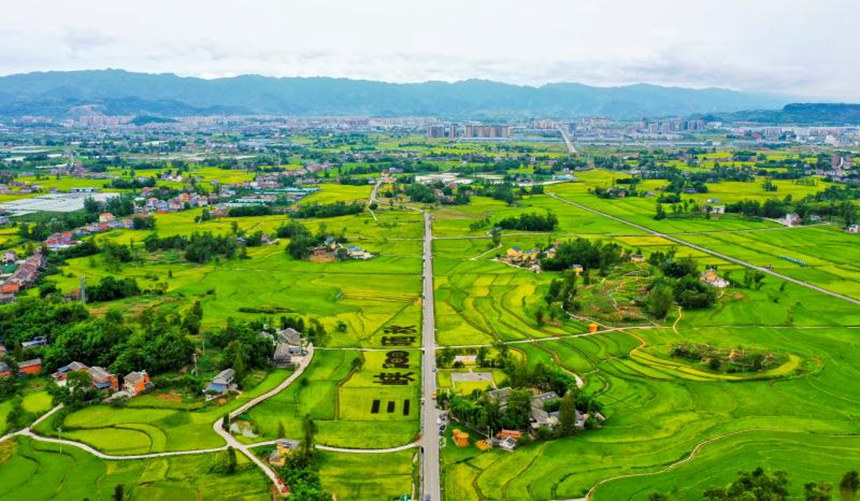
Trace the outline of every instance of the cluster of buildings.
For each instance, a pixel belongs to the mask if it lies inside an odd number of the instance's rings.
[[[88,373],[92,386],[98,390],[111,394],[111,398],[126,397],[133,397],[149,391],[154,388],[147,371],[132,371],[123,378],[121,389],[118,377],[103,367],[95,366],[90,367],[78,361],[74,361],[69,364],[61,367],[50,376],[58,386],[66,386],[69,373]]]
[[[2,285],[0,285],[0,303],[8,303],[14,301],[16,295],[19,291],[32,285],[36,282],[39,272],[46,264],[46,257],[40,248],[35,251],[33,255],[24,259],[18,259],[17,254],[13,251],[7,251],[2,254],[2,274],[0,274],[0,279],[2,279]]]
[[[298,365],[302,358],[307,355],[306,342],[302,338],[301,333],[291,327],[284,329],[276,329],[274,334],[265,331],[259,332],[258,337],[270,340],[274,346],[273,363],[275,367],[282,368],[293,368]]]
[[[853,175],[857,175],[852,170],[853,162],[853,158],[851,154],[843,154],[837,153],[832,156],[830,169],[816,169],[813,171],[808,171],[808,174],[812,174],[829,177],[834,181],[845,181]]]
[[[20,195],[27,194],[40,193],[42,190],[40,186],[33,184],[13,180],[6,184],[0,184],[0,194],[10,195],[11,194],[16,194]]]
[[[326,238],[324,244],[313,248],[309,259],[314,262],[328,262],[340,259],[367,260],[372,259],[375,255],[360,247],[352,245],[346,246],[338,242],[331,236]]]
[[[559,426],[559,412],[556,405],[561,398],[556,392],[539,392],[532,396],[530,405],[529,432],[533,432],[541,428],[553,430]],[[517,447],[517,442],[526,432],[522,430],[502,430],[493,437],[489,438],[487,442],[490,447],[508,451],[512,451]],[[487,396],[498,403],[502,412],[506,409],[512,389],[508,387],[487,391]],[[576,428],[581,430],[585,429],[589,415],[576,410],[575,421]],[[605,419],[601,414],[597,413],[595,418],[601,421]],[[548,411],[547,407],[553,409]]]
[[[274,334],[264,330],[258,334],[259,338],[267,339],[271,341],[274,347],[273,364],[279,368],[292,368],[298,365],[303,357],[307,355],[306,342],[302,337],[301,333],[292,328],[276,329]],[[228,368],[223,370],[210,380],[203,392],[208,400],[220,397],[237,389],[234,369]]]
[[[13,370],[13,367],[3,361],[7,354],[7,350],[4,344],[0,343],[0,376],[18,376],[35,375],[40,373],[42,368],[42,362],[40,358],[37,358],[21,361],[17,363],[17,370]]]
[[[545,251],[535,248],[525,251],[521,247],[515,246],[507,249],[504,255],[499,258],[500,261],[536,272],[541,272],[540,259],[544,257],[550,258],[555,257],[556,252],[556,248],[552,247]]]
[[[642,134],[652,135],[667,135],[677,133],[687,133],[707,130],[707,124],[701,120],[683,120],[661,121],[654,121],[643,119],[639,125],[638,132]]]
[[[135,210],[139,213],[147,213],[151,212],[160,213],[164,213],[177,212],[193,208],[209,206],[211,201],[217,201],[220,197],[217,195],[199,195],[195,193],[191,193],[183,192],[176,196],[166,200],[160,199],[152,195],[155,190],[154,188],[146,187],[141,190],[141,196],[134,200],[137,204]]]
[[[462,128],[455,124],[435,124],[428,125],[426,130],[428,138],[435,139],[445,138],[454,139],[460,137],[470,139],[476,139],[480,138],[487,139],[497,139],[510,137],[510,127],[507,125],[494,124],[490,125],[480,125],[470,124],[462,126]]]

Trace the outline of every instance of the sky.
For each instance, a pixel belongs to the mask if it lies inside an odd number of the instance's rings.
[[[0,75],[34,71],[114,68],[209,78],[247,74],[278,76],[330,76],[399,82],[452,81],[476,78],[528,85],[567,81],[606,86],[643,82],[688,87],[717,87],[788,94],[832,100],[860,101],[860,39],[855,28],[860,17],[860,0],[438,0],[418,2],[407,0],[133,0],[26,0],[6,3],[0,23]]]

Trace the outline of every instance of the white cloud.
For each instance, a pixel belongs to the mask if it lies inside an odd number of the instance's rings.
[[[438,0],[422,3],[399,0],[253,0],[243,3],[220,0],[151,0],[147,2],[33,0],[6,5],[0,36],[0,74],[39,70],[65,70],[113,67],[137,71],[166,72],[211,77],[251,73],[280,76],[310,76],[323,75],[392,81],[457,80],[476,77],[537,86],[545,82],[576,81],[604,86],[640,82],[699,87],[710,86],[811,95],[840,99],[860,99],[860,90],[852,83],[860,77],[860,67],[854,63],[859,46],[853,24],[860,16],[860,4],[854,0],[653,0],[646,2],[635,0],[537,0],[530,2],[503,0]]]

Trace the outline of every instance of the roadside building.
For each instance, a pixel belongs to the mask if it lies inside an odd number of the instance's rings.
[[[271,465],[278,467],[284,467],[288,458],[299,449],[299,441],[290,439],[281,438],[276,441],[275,446],[275,450],[269,455],[268,460]]]

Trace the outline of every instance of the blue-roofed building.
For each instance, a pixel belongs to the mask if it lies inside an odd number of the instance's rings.
[[[233,368],[229,368],[222,371],[212,379],[209,385],[205,388],[204,393],[212,395],[213,397],[218,396],[230,390],[234,387],[234,380],[235,374]]]

